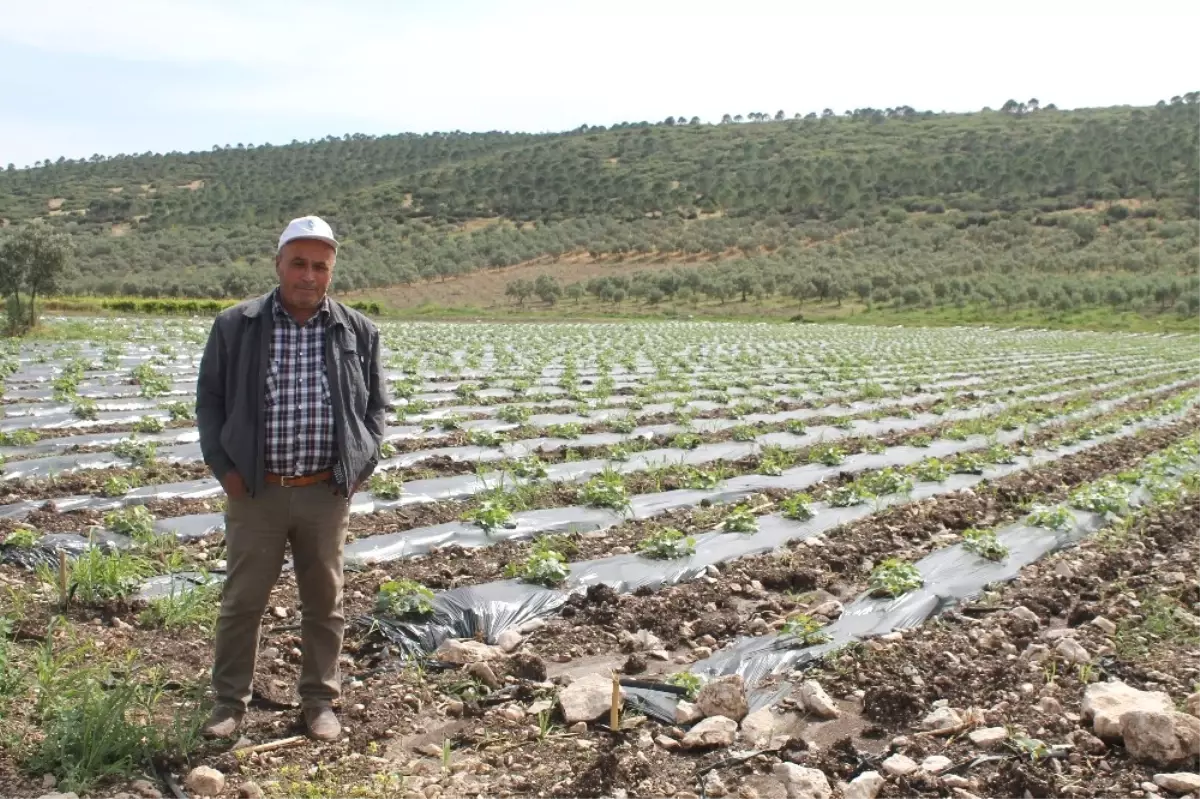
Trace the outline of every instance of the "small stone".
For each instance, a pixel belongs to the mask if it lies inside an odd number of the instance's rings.
[[[287,618],[288,614],[287,608],[280,606],[273,606],[272,609],[272,615],[277,619],[283,620]]]
[[[815,680],[807,680],[801,685],[800,698],[807,710],[822,719],[831,719],[839,717],[841,714],[839,709],[820,684]]]
[[[1074,577],[1074,572],[1070,565],[1065,560],[1061,560],[1056,563],[1053,572],[1055,576],[1061,579],[1069,579]]]
[[[716,772],[709,772],[704,779],[705,794],[714,799],[719,799],[727,794],[727,788]],[[679,797],[677,792],[676,797]]]
[[[587,723],[582,721],[581,721],[570,726],[569,731],[574,734],[586,734],[588,730]]]
[[[526,717],[526,712],[520,707],[515,705],[511,705],[501,709],[501,715],[508,720],[515,722],[522,722]]]
[[[1036,706],[1040,713],[1049,716],[1059,716],[1063,711],[1062,703],[1057,699],[1051,696],[1045,696],[1040,698]]]
[[[1117,626],[1114,622],[1102,616],[1096,616],[1091,620],[1090,624],[1098,629],[1106,635],[1112,635],[1116,632]]]
[[[262,799],[264,793],[261,787],[254,781],[243,782],[239,787],[238,794],[241,799]]]
[[[144,799],[162,799],[162,792],[151,782],[147,780],[134,780],[130,788],[137,794]]]
[[[933,731],[947,729],[960,725],[962,720],[958,712],[954,709],[949,707],[944,706],[936,709],[927,715],[921,722],[921,729]]]
[[[715,647],[717,642],[713,636],[709,634],[704,634],[696,639],[696,644],[703,646],[707,646],[711,648]]]
[[[43,790],[50,790],[56,787],[57,783],[57,779],[55,775],[51,773],[45,773],[42,778],[42,786]],[[136,789],[137,782],[142,782],[141,780],[134,783],[133,787],[136,792]]]
[[[875,799],[885,784],[885,778],[876,771],[865,771],[856,777],[848,784],[842,788],[842,799]]]
[[[718,715],[714,715],[704,719],[694,726],[684,737],[681,743],[685,749],[696,749],[720,747],[728,747],[734,743],[738,725],[733,719]]]
[[[682,700],[677,703],[674,716],[676,725],[689,725],[698,721],[704,717],[703,713],[695,704]]]
[[[673,750],[679,748],[679,742],[663,734],[659,734],[654,740],[657,745],[667,750]]]
[[[64,792],[66,793],[53,792],[38,797],[38,799],[79,799],[78,795],[74,792]]]
[[[782,784],[785,790],[787,799],[829,799],[832,795],[832,789],[825,774],[818,769],[808,768],[785,762],[775,764],[771,772]]]
[[[280,654],[280,650],[276,647],[267,647],[262,650],[260,654],[262,658],[273,661],[279,658]]]
[[[893,754],[882,762],[881,767],[887,774],[894,776],[906,776],[915,772],[919,768],[917,763],[907,756],[900,754]]]
[[[548,700],[541,700],[531,703],[525,712],[531,716],[537,716],[544,712],[549,712],[553,707],[553,703]]]
[[[974,787],[974,783],[970,779],[954,774],[949,774],[940,778],[943,785],[951,789],[960,788],[965,790]]]
[[[893,738],[890,743],[892,749],[900,749],[909,745],[910,739],[906,736],[901,735]]]
[[[883,642],[890,643],[899,642],[903,640],[903,633],[897,631],[895,632],[891,632],[878,636],[878,640]]]
[[[1056,653],[1062,656],[1067,662],[1075,664],[1083,664],[1089,662],[1091,656],[1085,648],[1072,638],[1063,638],[1059,642],[1055,649]]]
[[[1145,782],[1140,783],[1140,788],[1147,793],[1151,795],[1158,795],[1160,791],[1160,787],[1153,783],[1143,781]]]
[[[501,688],[503,685],[502,681],[498,679],[490,665],[481,661],[469,664],[466,669],[466,673],[475,678],[485,685],[493,690]]]
[[[568,725],[583,722],[593,721],[611,709],[613,684],[611,678],[596,674],[590,674],[576,681],[559,692],[558,699],[563,711],[565,721]],[[623,704],[625,696],[625,690],[620,688],[619,701]]]
[[[501,633],[496,640],[496,645],[505,652],[511,652],[516,650],[521,644],[523,640],[523,636],[516,629],[508,629]]]
[[[465,706],[463,702],[458,700],[451,700],[446,703],[446,709],[447,715],[454,716],[462,716],[465,709]]]
[[[770,626],[763,618],[756,618],[751,620],[747,626],[747,630],[750,635],[766,635],[770,630]]]
[[[1084,730],[1080,729],[1073,732],[1071,736],[1072,743],[1079,752],[1090,755],[1099,755],[1107,751],[1107,745],[1100,739]]]
[[[692,649],[692,654],[696,660],[701,660],[709,658],[712,654],[712,649],[709,647],[701,646],[697,646]]]
[[[620,642],[624,650],[630,652],[640,652],[661,649],[663,645],[661,640],[649,630],[639,629],[636,633],[622,632]]]
[[[742,721],[740,727],[742,739],[753,748],[761,748],[768,743],[774,734],[777,719],[768,706],[747,715]]]
[[[969,733],[968,737],[974,745],[986,750],[994,749],[1004,742],[1008,736],[1007,730],[1003,727],[989,727],[975,730]]]
[[[1040,620],[1036,613],[1024,606],[1016,606],[1007,612],[1011,616],[1020,620],[1036,624],[1040,624]]]
[[[191,792],[197,795],[215,797],[222,793],[225,785],[225,777],[219,770],[206,766],[197,766],[191,770],[185,781],[185,787]]]
[[[477,662],[494,660],[503,656],[503,651],[498,647],[489,645],[473,640],[446,639],[434,653],[434,658],[440,662],[461,665],[465,665]]]
[[[113,617],[112,622],[112,627],[121,630],[128,631],[133,629],[133,626],[118,617]]]
[[[1153,778],[1155,785],[1175,794],[1183,794],[1200,791],[1200,774],[1184,772],[1168,773],[1156,774]]]
[[[664,649],[655,649],[646,651],[646,656],[652,659],[662,661],[666,661],[670,660],[670,653]]]
[[[1185,701],[1185,712],[1193,716],[1200,717],[1200,692],[1196,692],[1189,695]]]
[[[809,615],[812,616],[820,615],[830,619],[834,619],[840,617],[844,610],[844,606],[840,601],[834,600],[829,600],[818,605],[809,610]]]
[[[740,721],[748,714],[749,710],[744,681],[740,675],[729,675],[714,679],[702,686],[695,703],[705,717],[721,716],[732,720],[736,723]]]
[[[953,763],[949,758],[939,755],[932,755],[925,758],[920,765],[920,769],[929,774],[937,775],[951,767]]]
[[[250,747],[254,745],[252,740],[245,736],[241,736],[230,750],[235,752]]]

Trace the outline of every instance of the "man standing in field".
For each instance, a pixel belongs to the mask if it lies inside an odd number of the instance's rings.
[[[299,687],[304,723],[311,738],[336,740],[341,728],[331,706],[341,693],[338,661],[343,639],[343,549],[348,523],[350,498],[376,466],[385,426],[387,402],[381,368],[379,332],[367,318],[327,296],[338,248],[329,224],[313,216],[294,219],[280,236],[276,259],[278,286],[266,295],[225,310],[214,321],[200,365],[197,390],[197,417],[203,458],[227,494],[226,526],[227,568],[216,631],[212,683],[217,702],[203,731],[211,737],[227,737],[237,731],[250,700],[262,618],[290,544],[302,609],[302,668]]]

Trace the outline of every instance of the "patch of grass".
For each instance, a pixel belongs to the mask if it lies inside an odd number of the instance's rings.
[[[1125,659],[1140,660],[1163,652],[1164,647],[1194,647],[1200,643],[1200,632],[1181,612],[1186,613],[1176,598],[1166,594],[1148,593],[1140,597],[1139,618],[1128,618],[1120,621],[1113,640],[1118,656]]]
[[[157,458],[157,444],[152,441],[139,440],[135,435],[118,442],[113,449],[113,453],[119,457],[126,458],[132,461],[134,465],[139,466],[151,465]]]
[[[64,602],[73,601],[88,606],[103,606],[110,602],[127,600],[137,591],[142,581],[153,575],[155,571],[150,561],[137,554],[121,550],[109,550],[96,546],[87,548],[78,558],[67,562],[67,596],[59,598]],[[49,585],[61,587],[58,571],[42,563],[37,570],[38,578]]]
[[[27,428],[0,433],[0,446],[29,446],[40,440],[40,434],[35,430]]]
[[[189,587],[185,590],[177,590],[174,586],[168,595],[150,600],[145,608],[139,615],[139,622],[146,627],[158,628],[170,631],[197,628],[209,633],[214,629],[219,608],[221,589],[219,584],[208,583]]]
[[[195,415],[193,403],[181,401],[172,401],[174,402],[163,403],[160,407],[168,412],[172,421],[187,421],[193,419]]]
[[[102,660],[90,645],[73,645],[64,652],[55,652],[53,638],[49,635],[36,672],[39,702],[35,710],[41,734],[24,759],[24,767],[35,774],[50,773],[58,777],[58,790],[85,792],[106,777],[130,778],[151,767],[152,760],[184,758],[199,745],[202,717],[197,688],[181,703],[164,691],[168,676],[161,671],[140,669],[136,661],[137,652],[131,652],[120,662]]]

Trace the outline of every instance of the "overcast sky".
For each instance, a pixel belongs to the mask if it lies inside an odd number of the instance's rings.
[[[285,143],[333,134],[497,130],[549,131],[624,121],[657,121],[673,114],[715,122],[724,113],[802,111],[909,105],[921,110],[971,110],[1034,98],[1063,107],[1151,103],[1200,88],[1200,62],[1193,38],[1200,27],[1200,3],[1027,0],[890,0],[875,2],[792,0],[413,0],[53,0],[0,0],[0,164],[128,152],[209,149],[213,144]]]

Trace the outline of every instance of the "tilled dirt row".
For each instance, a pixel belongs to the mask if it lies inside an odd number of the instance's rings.
[[[1179,707],[1198,707],[1183,700],[1197,691],[1200,668],[1200,604],[1195,537],[1200,521],[1200,499],[1194,492],[1177,506],[1148,510],[1127,530],[1110,531],[1025,569],[1016,581],[981,600],[887,643],[877,641],[808,672],[834,695],[854,698],[848,711],[863,717],[862,733],[842,737],[824,753],[808,760],[834,778],[848,779],[867,769],[881,769],[884,756],[896,752],[918,762],[931,755],[947,757],[954,765],[940,777],[921,772],[889,776],[883,796],[940,796],[956,786],[982,796],[1138,796],[1166,792],[1154,783],[1155,774],[1197,770],[1197,756],[1170,764],[1132,755],[1118,738],[1099,739],[1081,705],[1087,686],[1118,680],[1137,690],[1166,692]],[[920,721],[941,700],[965,716],[972,707],[980,713],[978,726],[996,729],[1004,744],[980,745],[965,733],[936,737],[920,733]],[[1060,745],[1062,756],[1045,756]]]

